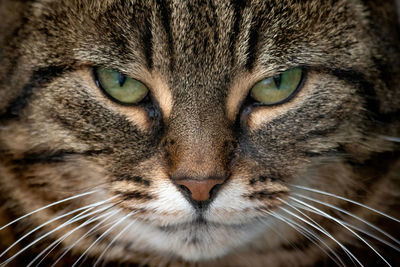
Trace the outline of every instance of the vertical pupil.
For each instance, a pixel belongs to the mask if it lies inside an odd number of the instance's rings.
[[[279,88],[280,90],[281,80],[281,74],[277,75],[276,74],[273,78],[276,86],[278,90]]]
[[[124,83],[126,79],[125,75],[121,74],[123,73],[118,73],[118,82],[121,87]]]

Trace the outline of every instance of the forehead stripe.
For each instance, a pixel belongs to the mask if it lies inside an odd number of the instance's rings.
[[[153,68],[153,43],[152,38],[153,40],[152,31],[152,23],[148,20],[151,18],[146,18],[145,21],[145,27],[142,38],[143,43],[143,47],[147,65],[150,70]]]
[[[237,1],[236,0],[232,0],[231,4],[232,4],[234,10],[233,25],[233,29],[230,38],[230,47],[232,52],[232,56],[231,63],[233,67],[235,63],[235,50],[237,46],[238,37],[240,32],[240,27],[242,20],[242,14],[246,4],[245,1],[241,0]]]
[[[257,47],[259,39],[259,33],[262,22],[263,21],[257,18],[259,17],[255,14],[253,17],[250,30],[250,34],[248,42],[247,53],[247,58],[246,65],[245,67],[250,71],[252,70],[256,61],[257,57]]]
[[[171,24],[171,19],[170,15],[172,11],[171,10],[169,1],[164,1],[158,0],[157,2],[157,6],[158,6],[161,13],[161,20],[165,33],[167,36],[169,54],[170,62],[170,70],[172,71],[174,67],[174,60],[175,62],[174,55],[174,44],[172,35]]]

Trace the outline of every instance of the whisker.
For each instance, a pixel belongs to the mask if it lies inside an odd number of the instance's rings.
[[[343,223],[351,228],[352,228],[378,241],[379,241],[384,244],[390,247],[399,252],[400,252],[400,248],[394,245],[394,244],[387,241],[367,231],[349,223],[342,220],[339,220]]]
[[[93,266],[96,267],[97,265],[101,260],[105,254],[109,249],[116,241],[125,231],[129,229],[129,227],[136,221],[133,221],[131,222],[117,234],[114,238],[107,246],[103,251],[99,257],[96,261]]]
[[[93,218],[74,229],[65,234],[60,241],[61,242],[69,236],[74,232],[83,227],[92,223],[93,222],[98,220],[104,217],[106,217],[94,226],[82,236],[72,244],[66,248],[62,254],[56,260],[51,266],[55,266],[72,248],[78,243],[86,237],[92,232],[96,230],[97,228],[111,217],[119,212],[119,210],[115,210],[117,211],[111,211],[97,217]]]
[[[112,226],[95,240],[84,252],[75,262],[72,266],[73,267],[75,267],[79,262],[88,252],[92,247],[96,244],[106,235],[114,228],[124,221],[126,219],[131,216],[135,212],[130,212],[130,213],[126,215],[120,219]]]
[[[380,135],[381,138],[388,141],[395,142],[400,142],[400,138],[399,137],[395,137],[391,136]]]
[[[99,191],[100,190],[96,190],[92,191],[84,193],[74,196],[57,201],[45,206],[28,213],[12,221],[1,227],[0,226],[0,231],[13,224],[31,215],[41,211],[48,208],[64,202],[78,198],[92,194]]]
[[[326,245],[316,233],[308,229],[304,226],[300,224],[299,224],[283,215],[273,212],[266,211],[269,215],[273,216],[278,219],[286,223],[298,232],[304,236],[321,249],[324,253],[328,255],[328,257],[332,259],[336,264],[340,266],[340,265],[326,250],[319,245],[316,241],[319,241],[325,245]],[[343,262],[341,260],[339,261],[343,264],[341,266],[345,266]]]
[[[315,228],[320,231],[321,231],[330,238],[341,247],[344,252],[349,256],[353,263],[354,264],[353,258],[360,266],[364,266],[363,265],[351,252],[351,251],[335,238],[327,231],[323,228],[321,229]],[[314,211],[306,207],[303,207],[302,209],[313,212]],[[309,224],[309,222],[305,221],[305,223]],[[314,228],[316,226],[310,225]],[[294,205],[296,205],[295,203]]]
[[[28,267],[30,266],[45,253],[50,249],[50,251],[38,262],[36,266],[39,266],[44,259],[67,237],[70,233],[86,225],[91,223],[97,219],[105,216],[99,215],[101,216],[94,216],[89,219],[89,220],[84,222],[76,228],[72,230],[71,230],[66,234],[65,234],[61,237],[52,243],[39,253],[27,266]],[[108,214],[107,212],[106,216]]]
[[[312,209],[314,211],[310,211],[332,220],[336,222],[340,225],[346,229],[354,235],[360,240],[364,243],[373,251],[389,266],[391,266],[391,265],[375,248],[369,243],[359,235],[351,229],[342,223],[338,219],[331,216],[323,211],[319,209],[314,207],[311,205],[293,197],[290,197],[290,198],[299,203]],[[302,206],[301,205],[297,205],[297,207],[302,208]]]
[[[38,242],[56,231],[75,222],[83,219],[94,214],[101,212],[110,206],[106,206],[106,208],[103,208],[99,210],[97,210],[85,215],[81,215],[87,212],[86,211],[86,210],[81,213],[77,215],[73,218],[62,224],[57,227],[49,232],[43,235],[38,238],[9,258],[5,261],[0,264],[0,266],[5,266],[19,255]],[[119,196],[114,196],[116,197],[110,198],[112,199],[117,197]]]
[[[118,220],[113,220],[115,221],[112,221],[103,225],[97,229],[98,231],[108,227],[116,222]],[[91,233],[87,236],[89,237],[93,236],[95,233]]]
[[[51,244],[43,251],[33,260],[31,262],[27,267],[28,267],[33,263],[42,255],[46,252],[46,250],[50,249],[50,251],[40,260],[36,266],[39,266],[42,261],[56,248],[59,244],[74,232],[79,229],[85,226],[106,216],[111,213],[113,213],[104,220],[102,222],[106,221],[109,217],[117,213],[119,211],[114,212],[112,211],[98,216],[94,216],[87,221],[83,223],[76,228],[71,230],[55,241]],[[105,210],[113,208],[115,206],[121,202],[116,203],[116,204],[109,206]],[[116,221],[116,220],[112,222],[110,223],[112,223]],[[53,264],[54,266],[57,262]],[[96,229],[91,228],[94,230]],[[73,247],[72,245],[71,248]]]
[[[55,221],[75,213],[84,210],[84,212],[77,215],[78,216],[79,216],[92,209],[97,206],[101,205],[111,200],[113,198],[110,198],[110,199],[91,204],[74,210],[65,214],[61,215],[46,222],[40,225],[33,229],[17,240],[4,251],[0,254],[0,258],[2,257],[16,245],[30,235],[38,230],[51,223]]]
[[[268,226],[268,230],[273,232],[288,244],[294,249],[296,250],[300,250],[300,248],[294,243],[288,239],[285,235],[281,233],[276,229],[275,229],[273,225],[267,223],[262,220],[259,221],[264,222],[264,224],[267,228]],[[302,231],[301,234],[303,234]],[[264,210],[263,212],[265,212]]]
[[[381,229],[377,226],[353,214],[341,208],[325,202],[305,196],[300,194],[294,193],[294,195],[298,196],[303,198],[320,204],[331,208],[337,210],[354,218],[364,223],[382,234],[389,238],[393,241],[400,245],[400,241]]]
[[[302,186],[294,185],[290,185],[292,186],[296,188],[297,188],[313,192],[329,196],[346,201],[351,203],[362,207],[374,212],[383,216],[399,223],[400,223],[400,220],[389,215],[373,208],[356,201],[340,196],[327,192],[316,189],[306,187]]]
[[[326,235],[331,235],[326,229],[319,224],[313,219],[309,216],[297,208],[286,201],[280,198],[276,198],[299,213],[305,217],[302,219],[307,219],[321,230],[325,232],[323,233]],[[341,259],[337,254],[330,246],[326,244],[321,240],[320,240],[329,250],[335,257],[339,259],[343,266],[345,266],[345,265],[341,260]],[[348,254],[347,253],[345,249],[344,251],[350,258],[353,261],[352,257]],[[282,207],[280,208],[282,209],[288,213],[291,214],[291,213]],[[339,243],[338,239],[334,242]]]
[[[17,240],[12,244],[4,251],[0,254],[0,258],[3,256],[16,245],[24,239],[33,233],[45,226],[57,220],[65,217],[80,211],[83,209],[85,209],[85,211],[90,210],[90,207],[84,207],[72,211],[62,215],[54,218],[38,226],[32,230],[27,233],[23,236]]]
[[[304,222],[312,227],[316,229],[322,233],[327,236],[336,243],[340,246],[340,247],[350,259],[354,265],[355,265],[354,259],[360,266],[364,266],[363,265],[353,253],[339,241],[335,238],[327,231],[323,228],[320,228],[301,217],[297,216],[285,209],[284,211]]]

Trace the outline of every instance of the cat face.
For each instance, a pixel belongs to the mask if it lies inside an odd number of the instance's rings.
[[[313,211],[314,199],[342,207],[342,200],[318,194],[318,190],[364,202],[371,198],[382,199],[383,195],[392,194],[390,174],[396,166],[397,155],[394,151],[385,159],[381,153],[396,150],[396,144],[381,137],[398,135],[397,110],[400,101],[399,90],[393,89],[395,68],[385,53],[392,53],[397,59],[398,51],[387,43],[372,26],[368,16],[373,8],[356,1],[276,1],[232,2],[90,1],[34,1],[23,16],[27,19],[14,35],[6,51],[13,51],[4,61],[0,92],[1,188],[8,204],[18,206],[13,212],[17,215],[72,196],[76,198],[31,215],[30,222],[34,225],[42,224],[52,240],[61,240],[64,246],[80,253],[118,261],[142,262],[146,257],[200,261],[246,255],[260,250],[265,256],[264,263],[274,258],[273,251],[287,252],[282,247],[289,243],[303,242],[296,217],[304,212],[319,222],[324,219],[315,215],[333,209],[323,205]],[[309,240],[310,245],[302,251],[310,256],[309,264],[318,259],[321,254]],[[343,226],[337,238],[342,242],[351,238]],[[367,205],[384,211],[389,207],[376,201]],[[71,216],[46,224],[54,218],[76,210]],[[337,229],[332,223],[324,222],[327,230]],[[325,234],[332,247],[341,247]],[[364,189],[371,186],[375,189],[373,194]]]

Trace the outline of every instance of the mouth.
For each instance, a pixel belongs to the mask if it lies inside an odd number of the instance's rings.
[[[185,231],[196,232],[202,232],[205,230],[209,231],[216,230],[220,230],[225,229],[223,230],[245,231],[252,227],[261,223],[267,223],[268,218],[264,216],[259,216],[251,218],[245,222],[239,223],[226,223],[214,222],[206,218],[202,215],[198,215],[195,219],[187,222],[171,224],[159,226],[157,227],[160,231],[168,233],[172,233]]]

